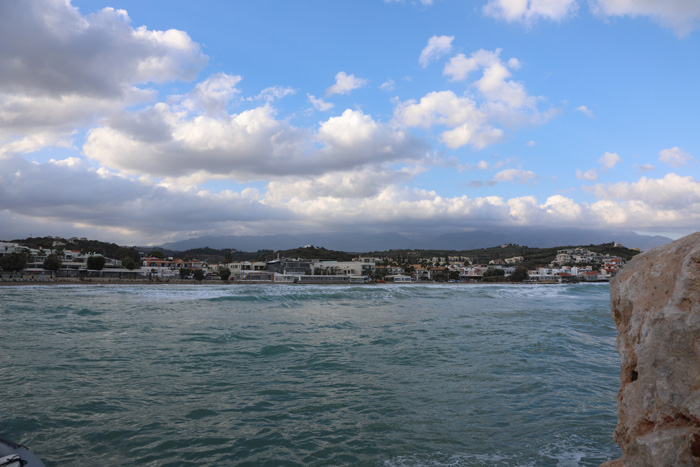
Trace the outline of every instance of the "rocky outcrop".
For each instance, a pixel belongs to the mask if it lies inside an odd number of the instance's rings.
[[[700,233],[695,233],[667,245],[650,250],[636,257],[621,270],[611,284],[611,309],[618,332],[617,348],[621,358],[621,385],[618,396],[619,417],[614,437],[623,452],[620,459],[604,463],[605,467],[640,466],[683,466],[700,465]]]

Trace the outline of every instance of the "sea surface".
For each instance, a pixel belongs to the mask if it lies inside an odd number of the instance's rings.
[[[550,285],[385,285],[349,286],[277,285],[0,286],[0,436],[26,445],[49,466],[76,465],[202,466],[208,465],[525,466],[593,466],[620,456],[612,435],[616,422],[616,395],[619,384],[619,358],[615,349],[616,333],[609,309],[608,284]]]

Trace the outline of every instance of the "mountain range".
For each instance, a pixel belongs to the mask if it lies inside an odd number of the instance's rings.
[[[423,234],[373,233],[352,232],[332,233],[282,234],[255,236],[206,236],[163,244],[162,248],[177,251],[206,247],[218,249],[235,249],[241,251],[255,251],[263,249],[276,250],[291,249],[307,245],[348,252],[357,252],[384,251],[392,249],[459,250],[486,248],[509,243],[537,248],[548,248],[560,246],[574,246],[617,242],[629,248],[637,248],[645,250],[671,242],[671,238],[660,236],[641,235],[630,231],[617,232],[604,230],[570,229],[509,228],[496,230],[479,230],[432,235]]]

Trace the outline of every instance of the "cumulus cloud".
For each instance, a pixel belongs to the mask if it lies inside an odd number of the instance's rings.
[[[429,128],[435,125],[443,125],[452,129],[444,131],[441,135],[441,140],[451,148],[456,148],[468,144],[476,148],[481,148],[502,138],[503,134],[502,130],[494,128],[489,124],[486,114],[477,107],[476,102],[467,97],[459,97],[451,91],[441,91],[439,92],[432,92],[421,98],[420,101],[410,100],[398,103],[394,111],[395,118],[404,125],[411,127]]]
[[[688,153],[678,147],[672,147],[674,148],[665,149],[659,152],[659,160],[668,164],[674,167],[681,167],[694,160],[694,158]]]
[[[593,11],[606,16],[647,16],[664,26],[672,28],[678,36],[685,36],[700,26],[700,3],[693,0],[666,0],[662,1],[652,0],[593,0],[592,5]]]
[[[481,71],[481,77],[470,84],[472,85],[483,99],[481,109],[488,114],[490,119],[509,126],[520,126],[524,124],[537,124],[545,122],[556,113],[557,109],[550,109],[543,112],[539,110],[537,104],[542,99],[528,94],[523,83],[512,80],[512,71],[520,68],[520,61],[512,58],[505,62],[500,58],[501,49],[490,51],[482,49],[473,53],[468,57],[462,54],[453,57],[443,70],[443,74],[453,81],[466,81],[472,72]]]
[[[591,169],[585,172],[582,171],[578,169],[576,171],[576,177],[579,179],[589,181],[593,181],[597,180],[598,176],[596,169]]]
[[[696,230],[700,217],[700,183],[689,176],[684,177],[671,173],[660,179],[642,177],[635,183],[624,182],[608,185],[598,185],[586,188],[600,200],[591,206],[591,212],[607,224],[616,225],[633,226],[637,228],[647,228],[662,225],[666,228],[678,227]]]
[[[428,39],[428,43],[419,56],[419,63],[425,69],[431,61],[434,61],[451,52],[452,48],[452,41],[454,40],[454,36],[437,36],[435,35]]]
[[[578,4],[576,0],[489,0],[487,4],[482,8],[485,15],[510,22],[520,22],[528,24],[535,22],[540,19],[560,21],[574,14],[578,8]]]
[[[61,0],[40,0],[30,2],[0,2],[0,89],[0,144],[3,152],[36,150],[45,145],[54,144],[69,135],[75,127],[127,105],[153,98],[153,93],[135,86],[153,82],[158,83],[173,80],[192,80],[208,59],[185,32],[172,29],[165,31],[150,30],[144,27],[132,28],[126,11],[107,8],[86,17],[68,2]],[[16,134],[26,135],[18,140]]]
[[[193,99],[185,101],[183,105],[194,108],[199,107],[206,113],[212,115],[221,115],[226,113],[228,104],[234,97],[241,92],[235,86],[241,81],[242,77],[222,73],[218,73],[197,84],[192,94]]]
[[[367,85],[368,80],[356,77],[352,74],[349,75],[342,71],[335,75],[336,83],[326,90],[326,97],[329,97],[335,94],[347,94],[353,90]]]
[[[520,68],[520,62],[513,58],[505,62],[500,58],[501,50],[489,51],[483,49],[473,53],[470,57],[460,54],[454,57],[446,64],[443,74],[455,81],[466,80],[472,72],[481,71],[481,76],[470,84],[477,92],[476,96],[467,95],[460,97],[452,91],[442,91],[428,93],[418,101],[414,99],[396,103],[394,114],[397,121],[409,127],[429,128],[435,125],[442,125],[448,127],[440,135],[440,141],[452,149],[470,145],[477,150],[504,139],[504,131],[497,124],[513,127],[529,124],[538,124],[548,120],[554,113],[551,109],[541,113],[537,106],[538,98],[528,94],[523,84],[509,79],[512,75],[510,70]]]
[[[604,170],[607,170],[612,168],[619,163],[622,162],[622,158],[616,153],[605,152],[598,161]]]
[[[500,49],[493,51],[489,51],[482,49],[473,53],[468,57],[460,53],[450,59],[443,69],[443,75],[448,76],[451,81],[463,81],[473,72],[481,68],[487,68],[500,62]]]
[[[321,122],[317,131],[293,127],[287,120],[277,120],[275,110],[270,104],[232,114],[214,115],[197,110],[203,106],[195,104],[200,96],[195,92],[182,100],[188,105],[176,102],[158,104],[135,112],[124,112],[108,120],[105,125],[91,130],[83,147],[86,156],[107,167],[135,175],[140,174],[177,179],[187,178],[189,183],[198,183],[217,178],[233,178],[237,180],[254,180],[298,174],[318,174],[391,161],[414,161],[423,159],[428,152],[427,145],[404,130],[376,121],[370,116],[358,110],[346,110],[343,114]]]

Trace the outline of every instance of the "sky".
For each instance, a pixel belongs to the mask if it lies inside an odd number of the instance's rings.
[[[266,0],[260,1],[0,0],[0,240],[38,236],[86,237],[130,245],[157,244],[206,235],[260,235],[313,232],[354,232],[439,233],[523,227],[582,227],[681,236],[700,229],[700,0],[359,0],[350,2]]]

